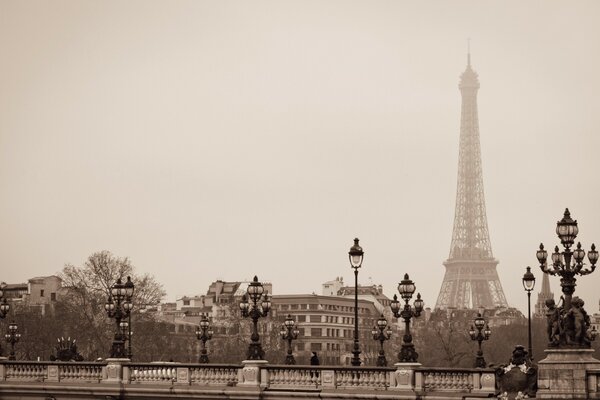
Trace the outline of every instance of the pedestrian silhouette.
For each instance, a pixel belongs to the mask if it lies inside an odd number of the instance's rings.
[[[312,352],[312,356],[310,360],[310,364],[313,365],[320,365],[320,362],[316,352]]]

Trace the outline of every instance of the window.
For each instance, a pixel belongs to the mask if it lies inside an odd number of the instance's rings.
[[[319,315],[310,315],[310,322],[321,322],[321,316]]]
[[[51,301],[56,301],[56,293],[52,292],[51,295]]]
[[[184,300],[183,303],[184,306],[189,306],[190,304],[190,300]]]
[[[42,288],[40,291],[40,297],[44,297],[44,291]]]
[[[300,322],[305,322],[306,320],[306,316],[304,315],[298,315],[297,317],[297,321]]]
[[[309,308],[310,310],[314,310],[318,309],[318,308],[317,304],[309,304]]]
[[[320,343],[311,343],[311,351],[321,351],[322,349],[322,344]]]
[[[318,337],[322,336],[322,332],[321,328],[311,328],[311,336],[314,336]]]
[[[291,304],[290,307],[291,310],[295,310],[299,309],[299,305],[297,304]]]

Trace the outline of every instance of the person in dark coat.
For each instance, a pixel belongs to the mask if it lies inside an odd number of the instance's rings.
[[[312,356],[310,360],[310,364],[313,365],[320,365],[320,362],[316,352],[312,352]]]

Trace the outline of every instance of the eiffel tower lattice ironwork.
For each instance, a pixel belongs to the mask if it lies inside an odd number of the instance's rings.
[[[496,269],[498,262],[493,256],[488,230],[483,185],[477,104],[477,94],[479,87],[478,75],[471,67],[469,52],[467,68],[461,76],[459,87],[462,99],[458,177],[455,215],[453,233],[449,258],[444,263],[446,270],[436,305],[436,309],[458,308],[485,308],[508,307],[507,302]]]

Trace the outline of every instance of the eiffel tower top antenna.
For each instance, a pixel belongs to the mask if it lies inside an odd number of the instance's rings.
[[[470,45],[470,38],[468,38],[467,41],[467,64],[470,68],[471,64]]]

